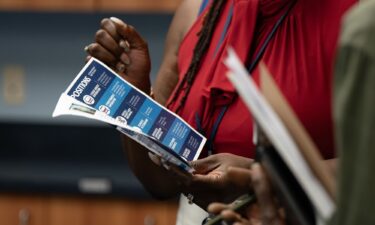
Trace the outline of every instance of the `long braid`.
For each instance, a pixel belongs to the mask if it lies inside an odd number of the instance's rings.
[[[167,106],[169,107],[172,103],[176,101],[181,91],[184,91],[184,95],[181,100],[175,112],[178,113],[182,108],[186,101],[186,100],[201,64],[202,59],[206,52],[210,44],[211,39],[220,15],[226,0],[214,0],[211,7],[203,22],[202,28],[198,34],[198,41],[194,49],[192,59],[188,69],[173,96],[171,100]]]

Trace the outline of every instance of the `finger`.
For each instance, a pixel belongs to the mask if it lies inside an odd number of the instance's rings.
[[[129,53],[130,51],[130,43],[129,45],[128,41],[124,40],[120,40],[119,44],[121,48],[123,48],[126,53]]]
[[[130,58],[127,54],[123,53],[120,55],[120,59],[122,63],[123,62],[126,66],[129,66],[131,62],[130,59]]]
[[[197,174],[193,174],[192,179],[192,186],[191,188],[195,190],[200,190],[204,188],[210,188],[217,189],[221,187],[221,183],[225,182],[221,180],[224,178],[221,175],[212,173],[211,174],[203,175]]]
[[[121,38],[116,29],[116,27],[114,23],[111,19],[106,18],[101,21],[101,29],[103,29],[107,31],[116,42],[119,42]]]
[[[228,176],[233,183],[237,186],[242,187],[251,187],[251,182],[252,184],[251,177],[251,170],[237,167],[229,167],[227,171]]]
[[[244,213],[245,217],[250,219],[252,221],[259,221],[262,219],[260,218],[261,214],[260,209],[258,204],[251,204],[246,210]]]
[[[150,152],[148,152],[148,155],[152,162],[159,166],[163,165],[161,163],[160,157],[155,154],[154,154]]]
[[[170,163],[163,158],[160,158],[162,166],[167,170],[170,170]]]
[[[169,163],[169,169],[179,181],[180,182],[185,185],[190,185],[192,180],[192,174],[171,163]]]
[[[190,162],[191,167],[195,170],[194,173],[195,174],[205,174],[213,170],[219,166],[217,162],[216,157],[215,155],[212,155],[205,158],[197,160]]]
[[[122,39],[127,40],[131,48],[142,49],[147,48],[147,44],[143,38],[141,36],[134,28],[133,26],[126,24],[121,20],[117,18],[113,17],[109,18],[113,21],[116,27],[117,32],[121,37]]]
[[[170,171],[176,178],[176,181],[180,184],[188,185],[190,183],[191,179],[191,174],[185,171],[184,171],[176,165],[173,164],[165,160],[159,156],[153,153],[149,152],[148,155],[152,162],[159,166],[163,166],[166,170]]]
[[[126,73],[126,66],[121,62],[117,62],[116,65],[116,70],[120,75],[124,73]]]
[[[248,221],[244,222],[235,222],[231,225],[254,225]],[[257,223],[256,225],[258,225]]]
[[[229,205],[221,203],[213,202],[215,203],[211,203],[208,207],[208,209],[207,207],[208,212],[215,214],[219,214],[222,210],[230,208],[229,207]]]
[[[279,219],[278,212],[275,202],[273,201],[273,197],[271,187],[267,177],[261,166],[257,163],[252,166],[252,182],[257,198],[261,213],[261,216],[263,223],[268,224],[273,224]]]
[[[95,41],[105,48],[114,55],[116,56],[120,56],[123,51],[119,44],[118,44],[106,30],[102,29],[101,29],[97,31],[95,37]]]
[[[234,211],[229,209],[224,209],[226,210],[223,210],[220,214],[224,220],[231,221],[238,221],[238,222],[242,221],[242,218],[240,214]]]
[[[91,56],[89,55],[87,56],[86,57],[85,62],[87,63],[91,58]]]
[[[87,51],[91,56],[96,58],[102,61],[111,67],[115,67],[117,62],[117,60],[115,56],[101,45],[97,43],[93,43],[87,46]]]
[[[264,224],[258,223],[252,223],[252,222],[245,219],[241,219],[241,221],[239,222],[235,222],[231,225],[262,225]]]

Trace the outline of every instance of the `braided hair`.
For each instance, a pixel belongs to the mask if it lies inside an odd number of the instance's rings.
[[[201,30],[198,33],[198,40],[193,52],[193,56],[189,67],[182,80],[178,86],[171,100],[166,107],[168,107],[177,100],[177,98],[181,92],[185,92],[175,112],[177,113],[181,110],[185,103],[188,95],[191,89],[191,87],[195,79],[197,73],[200,67],[202,59],[206,52],[210,44],[211,39],[220,15],[226,0],[214,0],[208,12],[205,16]]]

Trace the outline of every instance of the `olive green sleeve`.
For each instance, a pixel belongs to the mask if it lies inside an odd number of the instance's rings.
[[[336,138],[340,163],[339,166],[339,187],[337,208],[336,215],[330,224],[341,225],[351,225],[356,224],[367,225],[371,225],[375,224],[375,56],[375,7],[374,0],[354,9],[346,18],[340,40],[340,44],[335,72],[334,85],[334,114],[336,129]]]

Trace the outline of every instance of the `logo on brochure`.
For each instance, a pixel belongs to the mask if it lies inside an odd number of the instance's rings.
[[[85,95],[83,98],[83,100],[86,104],[91,105],[95,103],[95,99],[91,96],[89,95]]]
[[[103,105],[100,105],[99,107],[99,111],[106,113],[107,115],[110,114],[110,110],[107,106]]]
[[[84,90],[88,85],[91,81],[91,78],[86,76],[81,80],[81,81],[73,92],[71,96],[71,97],[76,98],[80,96]]]

